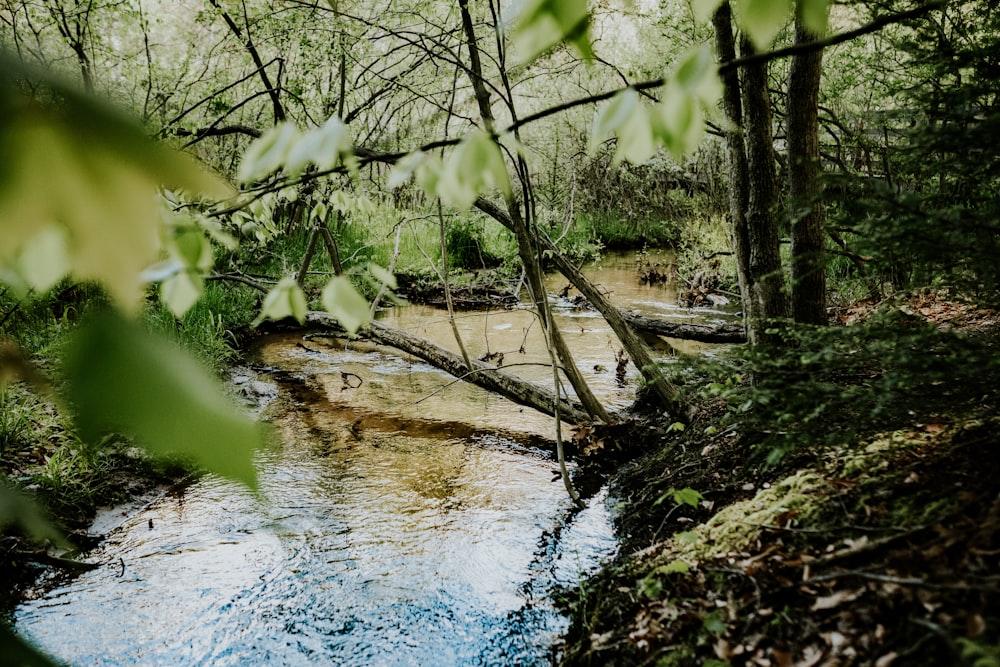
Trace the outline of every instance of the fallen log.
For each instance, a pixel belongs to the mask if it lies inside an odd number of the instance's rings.
[[[743,327],[738,324],[729,324],[714,326],[676,323],[622,311],[623,317],[634,329],[667,337],[706,343],[725,344],[735,344],[747,342]]]
[[[473,369],[468,369],[461,357],[423,338],[373,321],[359,334],[381,345],[389,346],[418,358],[458,378],[505,397],[516,403],[539,411],[550,416],[555,416],[555,396],[553,392],[478,361],[473,361]],[[558,402],[559,419],[572,425],[591,421],[587,413],[578,402],[560,398]],[[341,332],[344,331],[333,318],[323,312],[313,311],[307,314],[307,322],[312,325]]]

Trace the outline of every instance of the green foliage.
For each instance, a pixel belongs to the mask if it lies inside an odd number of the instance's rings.
[[[677,489],[671,488],[657,499],[654,504],[659,504],[668,498],[673,500],[676,505],[688,505],[696,509],[699,507],[699,503],[705,498],[697,491],[690,488]]]
[[[955,640],[961,649],[962,657],[973,667],[1000,667],[1000,645],[991,645],[985,642],[962,637]]]
[[[5,243],[0,244],[0,272],[11,286],[46,291],[67,274],[78,280],[99,280],[121,307],[134,313],[145,290],[141,273],[157,257],[160,216],[155,196],[164,183],[203,193],[226,196],[228,188],[183,155],[149,142],[140,128],[122,115],[49,75],[37,72],[2,56],[0,73],[0,152],[6,157],[0,171],[0,218]],[[46,102],[39,97],[28,100],[15,93],[12,77],[20,75],[40,79],[63,101],[62,106]]]
[[[589,153],[593,154],[601,143],[613,133],[617,138],[617,150],[611,163],[614,168],[624,160],[636,164],[643,164],[653,157],[659,147],[664,147],[678,159],[695,149],[703,137],[705,129],[705,109],[714,108],[721,95],[721,86],[712,54],[706,45],[685,55],[666,81],[661,93],[661,102],[648,108],[644,105],[635,89],[627,88],[617,94],[597,112],[591,134]]]
[[[68,399],[74,410],[81,433],[85,440],[95,443],[105,432],[114,431],[131,435],[152,451],[184,455],[220,474],[254,485],[253,454],[262,441],[257,428],[231,405],[218,385],[202,368],[177,348],[151,336],[119,317],[107,314],[95,318],[79,331],[69,347],[65,361]]]
[[[652,569],[643,579],[638,582],[637,587],[640,593],[646,597],[652,600],[660,599],[663,595],[664,587],[663,578],[670,575],[687,575],[691,567],[687,562],[678,559]]]
[[[934,326],[899,309],[887,307],[865,322],[845,327],[810,327],[787,324],[774,330],[781,344],[767,350],[747,346],[734,351],[733,356],[704,360],[699,370],[675,370],[675,381],[695,387],[707,398],[722,397],[729,408],[723,426],[754,434],[759,452],[773,462],[790,451],[803,452],[820,447],[851,442],[859,435],[930,417],[943,398],[956,403],[979,400],[995,392],[994,381],[1000,364],[987,341]],[[734,382],[736,374],[753,382]]]
[[[995,259],[1000,247],[1000,207],[995,194],[1000,185],[1000,162],[995,138],[1000,130],[1000,106],[995,95],[1000,47],[1000,13],[991,3],[972,0],[949,4],[941,14],[908,24],[894,32],[895,45],[909,62],[906,80],[889,79],[888,92],[894,97],[885,102],[896,110],[871,115],[867,120],[886,142],[880,171],[837,181],[833,223],[852,232],[847,236],[856,252],[870,258],[871,273],[878,282],[902,289],[932,285],[953,285],[987,303],[1000,303],[1000,270]]]
[[[510,6],[505,14],[504,21],[513,34],[515,50],[522,54],[522,58],[526,61],[532,60],[564,39],[570,42],[582,57],[589,60],[594,58],[589,35],[590,15],[589,6],[586,0],[519,0]]]
[[[143,312],[142,323],[150,331],[174,340],[177,344],[195,355],[211,369],[220,372],[237,357],[237,352],[255,317],[258,313],[259,301],[257,294],[249,290],[232,289],[217,282],[207,282],[201,299],[179,319],[158,301],[153,303]]]
[[[470,270],[489,268],[494,268],[501,263],[501,258],[490,253],[486,246],[485,232],[481,221],[474,219],[459,219],[449,224],[446,229],[446,239],[449,267]]]
[[[304,322],[307,309],[306,297],[302,289],[292,276],[286,276],[273,288],[269,291],[265,298],[259,314],[252,325],[257,326],[266,319],[279,320],[289,317],[293,317],[300,323]]]
[[[498,189],[507,197],[511,197],[511,185],[506,164],[498,144],[485,132],[476,131],[468,134],[451,153],[435,183],[434,189],[427,189],[427,194],[439,196],[443,202],[458,209],[470,208],[478,196],[486,192],[491,186]]]

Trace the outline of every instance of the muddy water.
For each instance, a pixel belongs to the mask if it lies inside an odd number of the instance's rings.
[[[121,517],[102,547],[87,557],[102,566],[55,587],[16,610],[16,629],[59,658],[73,665],[397,665],[548,664],[552,644],[565,622],[548,601],[554,585],[570,586],[615,549],[611,520],[613,501],[598,493],[581,513],[572,513],[551,457],[551,420],[465,385],[422,363],[380,350],[326,339],[274,336],[259,347],[260,375],[239,377],[239,383],[278,396],[264,412],[276,435],[274,444],[259,455],[260,491],[255,494],[212,476]],[[538,329],[525,311],[460,316],[459,324],[471,353],[504,352],[504,366],[529,378],[550,378]],[[556,302],[562,326],[599,395],[610,404],[623,405],[631,398],[631,370],[623,386],[615,376],[616,341],[599,318],[573,307],[571,297]],[[603,268],[627,273],[627,279],[594,275],[615,290],[615,301],[650,313],[674,301],[666,289],[633,287],[634,274],[627,269]],[[407,307],[385,315],[395,324],[454,348],[452,332],[440,312]]]

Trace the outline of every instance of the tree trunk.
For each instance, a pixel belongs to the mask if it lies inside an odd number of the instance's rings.
[[[773,139],[772,120],[766,63],[746,65],[742,85],[742,98],[744,117],[743,129],[746,143],[748,178],[748,202],[746,215],[749,249],[750,295],[751,302],[748,336],[752,344],[770,344],[778,341],[766,331],[790,316],[790,311],[782,269],[776,212],[778,196]],[[742,56],[751,56],[755,50],[745,36],[741,43]]]
[[[740,128],[742,124],[742,102],[738,69],[729,69],[723,75],[723,109],[730,126],[724,130],[727,163],[729,174],[729,188],[728,197],[733,246],[736,258],[738,279],[744,311],[745,325],[757,318],[752,297],[752,275],[750,269],[750,244],[746,218],[749,198],[749,181],[745,142]],[[732,11],[728,2],[723,2],[713,16],[713,23],[717,53],[721,63],[736,60],[736,54],[732,20]]]
[[[788,176],[791,224],[791,296],[792,314],[795,322],[819,325],[827,325],[824,249],[825,210],[819,199],[821,186],[819,181],[820,167],[818,111],[818,96],[822,70],[822,50],[816,50],[794,55],[791,62],[788,86],[787,118]],[[802,25],[801,19],[796,19],[796,43],[804,43],[817,38]]]

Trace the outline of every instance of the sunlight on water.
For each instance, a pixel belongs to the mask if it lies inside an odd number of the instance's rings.
[[[359,343],[289,335],[269,337],[259,349],[260,362],[273,370],[258,379],[277,385],[281,398],[268,409],[277,442],[259,456],[260,493],[209,476],[130,515],[88,559],[102,564],[17,609],[15,627],[57,657],[73,665],[448,665],[549,664],[553,642],[566,623],[547,598],[555,585],[571,587],[615,550],[609,498],[601,491],[584,511],[573,514],[551,457],[552,420],[454,379],[428,365]],[[503,351],[503,367],[531,381],[552,382],[538,326],[529,311],[459,314],[458,324],[473,356]],[[629,368],[623,384],[615,374],[616,339],[602,319],[559,298],[554,305],[578,361],[602,401],[623,408],[633,399],[636,372]],[[672,309],[676,296],[663,288],[635,287],[634,263],[603,268],[594,278],[615,286],[615,300],[648,312]],[[390,322],[455,350],[451,330],[442,312],[410,306],[387,314]]]

